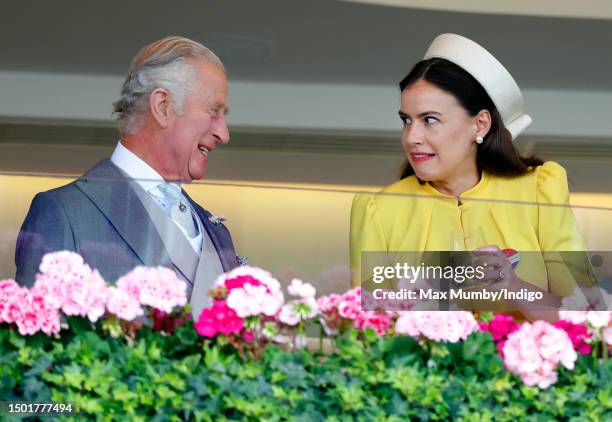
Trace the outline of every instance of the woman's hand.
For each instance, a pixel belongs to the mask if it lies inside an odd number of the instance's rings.
[[[474,249],[473,253],[476,257],[472,264],[475,267],[480,267],[484,268],[484,277],[478,279],[481,284],[488,285],[494,283],[496,291],[501,288],[505,288],[509,289],[516,288],[521,288],[523,283],[516,275],[509,259],[500,248],[494,245],[488,245]]]
[[[499,247],[492,245],[476,248],[473,252],[475,258],[472,265],[476,267],[480,266],[486,268],[484,277],[478,279],[483,289],[494,291],[498,291],[502,289],[517,292],[523,289],[535,292],[541,292],[543,299],[537,303],[529,303],[523,300],[511,300],[515,308],[526,316],[531,320],[542,319],[552,322],[558,320],[558,311],[560,304],[560,298],[545,291],[523,280],[517,276],[510,260]]]

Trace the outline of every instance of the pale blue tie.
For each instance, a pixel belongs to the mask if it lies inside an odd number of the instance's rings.
[[[198,229],[186,199],[184,199],[179,188],[171,183],[164,182],[157,186],[157,188],[163,197],[153,194],[154,199],[159,203],[166,214],[181,227],[182,227],[189,238],[195,237],[198,233]]]

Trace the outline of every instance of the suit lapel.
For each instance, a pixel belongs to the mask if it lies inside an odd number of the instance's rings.
[[[140,199],[141,203],[144,207],[152,224],[162,240],[164,248],[175,267],[189,283],[193,284],[199,259],[192,246],[178,226],[172,220],[150,196],[150,195],[138,186],[134,186],[134,190]]]
[[[77,187],[91,200],[106,217],[118,233],[134,252],[145,266],[155,266],[160,265],[172,267],[171,261],[165,249],[161,239],[137,195],[134,191],[125,175],[106,158],[100,162],[76,182]]]
[[[224,271],[228,271],[238,266],[238,263],[229,231],[222,225],[214,225],[209,219],[212,215],[191,199],[187,193],[183,189],[183,193],[190,202],[197,213],[216,250],[222,265]]]

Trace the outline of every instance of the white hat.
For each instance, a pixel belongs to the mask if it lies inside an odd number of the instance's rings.
[[[485,49],[476,43],[464,37],[454,34],[443,34],[436,37],[425,54],[424,59],[436,58],[442,58],[452,62],[464,69],[481,84],[497,108],[505,126],[511,134],[513,141],[532,121],[531,117],[523,112],[523,99],[520,89],[510,74],[498,60]]]

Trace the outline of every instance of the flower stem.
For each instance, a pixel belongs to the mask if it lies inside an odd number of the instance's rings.
[[[293,351],[297,351],[304,336],[304,324],[302,320],[301,319],[297,327],[297,333],[293,332]]]
[[[323,335],[324,333],[323,326],[320,326],[319,346],[319,352],[322,353],[323,351]]]
[[[601,347],[601,351],[602,359],[605,363],[608,357],[608,349],[607,344],[604,337],[604,329],[603,327],[599,329],[600,331],[599,336]]]

